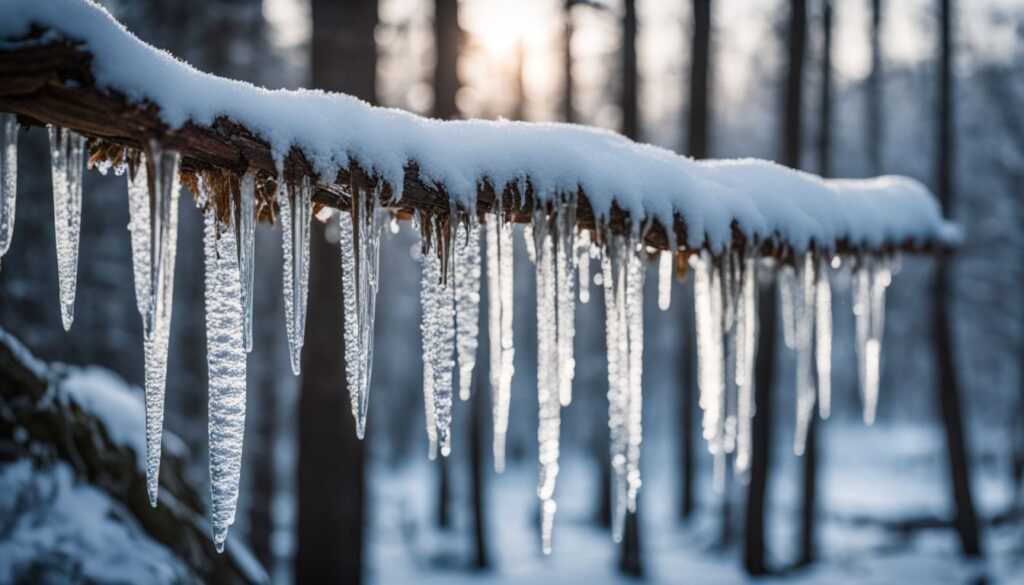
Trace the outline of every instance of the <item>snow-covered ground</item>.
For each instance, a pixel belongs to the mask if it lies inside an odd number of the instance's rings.
[[[906,426],[866,428],[858,424],[836,422],[828,426],[821,453],[819,551],[823,559],[810,568],[756,581],[766,583],[968,584],[986,577],[993,583],[1024,583],[1024,558],[1021,554],[1024,526],[1018,524],[985,530],[986,561],[968,563],[959,557],[957,536],[949,529],[933,529],[906,535],[880,527],[882,522],[930,515],[944,517],[948,499],[942,438],[937,429]],[[372,476],[374,512],[369,545],[370,583],[585,583],[592,585],[630,581],[616,572],[619,551],[607,532],[593,524],[595,471],[581,453],[567,453],[559,480],[553,555],[546,558],[540,554],[534,467],[528,463],[513,466],[501,477],[489,472],[486,478],[491,569],[482,572],[465,569],[472,552],[465,489],[467,480],[459,470],[453,477],[454,528],[439,530],[433,523],[436,506],[436,469],[426,461],[398,468],[376,468]],[[741,567],[739,547],[720,548],[718,499],[711,490],[709,469],[705,469],[699,484],[702,493],[701,513],[687,527],[678,524],[674,451],[652,448],[645,455],[645,481],[641,499],[641,535],[646,582],[654,583],[734,584],[748,581]],[[771,501],[769,553],[773,566],[784,569],[793,557],[797,536],[799,461],[787,450],[776,451],[770,495]],[[1012,498],[1011,482],[999,469],[988,466],[975,472],[975,493],[985,516],[1005,511]],[[742,497],[733,508],[741,515]]]

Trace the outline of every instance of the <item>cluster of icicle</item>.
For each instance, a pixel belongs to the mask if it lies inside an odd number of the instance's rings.
[[[703,433],[715,462],[715,485],[723,485],[729,454],[739,475],[750,469],[751,425],[755,410],[754,369],[758,330],[758,280],[762,271],[777,274],[785,344],[796,351],[796,453],[802,453],[814,414],[827,419],[831,406],[832,300],[830,272],[844,263],[851,275],[859,375],[865,422],[873,422],[877,408],[885,291],[891,280],[892,258],[862,254],[844,258],[814,251],[794,255],[794,262],[762,261],[754,247],[713,254],[706,250],[671,250],[659,254],[658,306],[669,309],[673,278],[688,259],[694,285],[699,387]],[[563,197],[535,208],[524,241],[536,273],[539,473],[537,491],[541,504],[542,551],[551,553],[562,408],[571,405],[574,373],[575,302],[590,302],[591,261],[599,261],[606,312],[610,452],[614,492],[613,538],[622,539],[625,515],[634,512],[641,483],[639,463],[642,435],[643,296],[647,252],[640,229],[622,234],[576,228],[576,197]],[[423,241],[421,289],[424,399],[430,458],[450,455],[453,395],[468,400],[474,390],[481,280],[486,274],[494,465],[498,472],[504,470],[513,365],[513,227],[498,205],[494,214],[458,213],[415,216]],[[246,353],[251,350],[257,175],[249,170],[239,181],[240,198],[223,211],[200,176],[196,201],[205,212],[205,295],[209,376],[209,425],[213,539],[222,551],[237,503],[244,432]],[[164,401],[177,238],[180,156],[152,140],[134,161],[120,164],[113,171],[127,175],[134,285],[144,333],[147,489],[151,504],[157,504]],[[358,437],[364,437],[372,366],[375,301],[379,280],[380,234],[389,214],[381,205],[381,190],[353,190],[348,211],[336,213],[340,236],[346,377]],[[71,131],[51,126],[50,135],[61,316],[66,330],[73,321],[86,139]],[[276,181],[276,201],[283,230],[283,286],[292,371],[300,373],[308,286],[313,182],[307,176],[297,181]],[[13,115],[0,115],[0,257],[10,246],[14,218],[17,162],[17,124]]]

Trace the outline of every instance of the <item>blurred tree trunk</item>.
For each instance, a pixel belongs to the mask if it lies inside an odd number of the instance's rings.
[[[306,340],[303,352],[301,390],[299,405],[298,518],[294,580],[299,583],[323,582],[362,583],[363,574],[365,444],[357,439],[350,410],[345,371],[341,293],[341,270],[338,246],[327,242],[322,224],[315,222],[310,234],[310,278]],[[374,33],[377,22],[377,0],[339,2],[312,0],[312,80],[314,87],[348,93],[373,103],[376,99],[376,51]]]
[[[574,31],[572,17],[573,0],[566,0],[563,11],[564,28],[562,40],[563,48],[563,95],[562,100],[563,120],[568,123],[576,123],[576,118],[574,107],[574,79],[573,74],[572,39]]]
[[[434,73],[434,100],[433,117],[441,119],[453,119],[459,117],[459,113],[456,100],[460,85],[458,73],[458,60],[464,36],[458,22],[458,0],[434,0],[434,27],[436,54],[437,58]],[[437,462],[438,483],[436,524],[443,529],[451,525],[450,499],[451,493],[450,463],[447,457],[438,457]],[[473,482],[479,478],[472,478]]]
[[[687,153],[694,158],[707,158],[709,149],[708,132],[710,110],[709,104],[710,48],[711,22],[711,0],[693,0],[693,21],[691,57],[689,116],[687,131]],[[680,399],[681,467],[681,489],[680,514],[682,519],[689,519],[695,509],[694,454],[695,445],[699,442],[695,414],[697,397],[696,374],[696,336],[693,314],[689,311],[684,311],[683,334],[686,338],[681,364],[682,368],[682,389]]]
[[[881,173],[883,168],[882,153],[883,131],[882,108],[882,79],[881,34],[883,5],[882,0],[871,0],[871,20],[870,37],[871,67],[867,82],[866,108],[867,156],[869,163],[869,172],[876,175]]]
[[[974,506],[970,478],[970,462],[963,432],[950,309],[952,299],[950,267],[947,262],[940,262],[934,282],[933,321],[936,364],[938,368],[936,390],[942,413],[947,444],[953,496],[956,508],[955,525],[960,538],[963,553],[970,558],[982,556],[978,521]],[[953,76],[952,71],[954,53],[952,23],[954,9],[952,0],[940,0],[939,11],[940,44],[939,59],[939,101],[937,111],[938,140],[936,158],[936,182],[937,194],[946,214],[952,214],[955,199],[953,174],[955,161],[954,127],[955,121]]]
[[[813,414],[808,428],[803,463],[802,503],[801,508],[799,555],[797,561],[797,566],[805,566],[813,562],[815,555],[815,514],[818,461],[817,436],[821,422]],[[820,174],[824,177],[831,176],[831,128],[832,38],[833,12],[831,0],[822,0],[821,24],[822,28],[821,83],[817,153]]]
[[[627,137],[634,140],[639,139],[638,82],[636,0],[625,0],[622,22],[622,74],[620,103],[622,118],[622,133]],[[641,556],[639,517],[639,500],[635,511],[626,513],[619,569],[625,574],[636,576],[643,575]]]
[[[763,575],[769,572],[765,557],[765,524],[767,477],[770,464],[770,448],[772,436],[771,405],[773,393],[777,311],[776,306],[776,285],[772,283],[762,288],[759,301],[760,323],[755,371],[755,399],[757,407],[752,425],[753,444],[746,516],[744,562],[746,570],[753,575]],[[803,72],[807,26],[806,0],[791,0],[788,31],[788,69],[784,95],[782,127],[784,164],[792,168],[799,168],[802,148],[802,126],[801,121]]]

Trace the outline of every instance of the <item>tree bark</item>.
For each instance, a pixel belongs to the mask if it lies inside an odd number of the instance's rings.
[[[933,306],[934,346],[937,368],[937,395],[943,419],[947,445],[952,493],[956,509],[955,525],[960,539],[963,554],[969,557],[982,557],[978,521],[973,500],[970,477],[971,470],[969,454],[963,431],[950,308],[952,297],[949,265],[943,261],[939,266],[935,277]],[[939,101],[937,111],[938,138],[936,158],[936,181],[937,195],[946,214],[951,214],[955,204],[954,168],[955,162],[955,120],[953,76],[952,72],[954,52],[952,22],[954,9],[952,0],[940,0],[939,11],[940,42],[939,61]]]
[[[709,74],[711,22],[711,0],[693,0],[693,25],[690,85],[690,110],[688,132],[688,153],[695,158],[707,158],[709,151],[708,136],[709,114]]]
[[[883,0],[870,0],[871,4],[870,48],[871,58],[871,67],[867,82],[866,109],[866,129],[867,155],[870,173],[876,175],[881,173],[883,169],[882,152],[883,137],[882,86],[882,78],[883,74],[881,40],[883,8]]]
[[[347,391],[344,354],[340,259],[338,247],[325,239],[323,226],[316,223],[310,234],[310,275],[306,337],[302,359],[302,375],[299,408],[298,517],[295,581],[300,583],[331,581],[358,585],[363,580],[365,443],[357,439]],[[340,3],[327,0],[313,0],[312,82],[315,87],[348,93],[371,102],[376,101],[376,50],[374,35],[377,19],[377,0]]]

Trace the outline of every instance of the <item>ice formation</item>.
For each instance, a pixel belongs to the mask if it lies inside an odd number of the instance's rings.
[[[151,505],[156,505],[158,494],[165,390],[172,309],[177,238],[179,185],[178,170],[180,157],[176,151],[164,149],[153,141],[145,153],[140,154],[140,163],[134,174],[128,173],[129,212],[133,271],[137,308],[142,318],[144,339],[147,453],[147,487]]]
[[[642,438],[642,397],[643,301],[644,265],[634,239],[611,235],[603,251],[601,262],[606,311],[606,342],[607,346],[610,453],[613,476],[613,539],[620,542],[624,532],[626,513],[635,512],[637,495],[640,487],[639,457]]]
[[[493,451],[495,470],[501,473],[505,466],[505,444],[508,422],[511,393],[511,384],[514,371],[513,361],[514,351],[512,322],[513,312],[513,230],[511,224],[504,222],[501,215],[493,215],[486,223],[486,243],[488,290],[488,319],[490,346],[490,380],[492,392],[493,439]]]
[[[65,330],[69,330],[73,322],[77,275],[80,231],[81,226],[82,182],[86,141],[85,137],[64,128],[49,126],[57,260],[62,323]]]
[[[786,273],[786,277],[782,279],[783,287],[789,290],[789,295],[792,300],[793,320],[792,327],[796,352],[796,431],[794,437],[794,453],[799,456],[804,454],[808,433],[815,413],[816,391],[814,376],[814,327],[817,313],[815,305],[816,295],[816,270],[813,254],[808,252],[799,260],[795,270]]]
[[[869,425],[873,424],[876,416],[880,379],[881,346],[884,329],[885,292],[891,281],[891,271],[889,259],[864,257],[859,259],[854,271],[853,298],[853,311],[855,316],[856,348],[861,394],[864,408],[863,415],[865,423]]]
[[[214,210],[210,208],[205,215],[205,293],[209,410],[209,446],[213,539],[218,551],[223,551],[228,530],[234,521],[239,489],[245,419],[246,359],[241,282],[234,225],[219,225]]]
[[[12,239],[15,215],[15,208],[17,184],[17,154],[18,126],[15,114],[0,114],[0,261],[9,248]]]
[[[340,231],[346,372],[353,416],[356,424],[356,434],[361,440],[365,434],[373,359],[373,338],[379,271],[380,234],[384,216],[379,209],[379,192],[368,195],[357,189],[351,196],[350,213],[338,213]]]
[[[298,184],[282,182],[278,183],[277,199],[280,209],[281,224],[284,231],[282,239],[283,259],[283,282],[286,325],[292,371],[297,376],[301,370],[301,352],[304,341],[307,296],[309,281],[309,238],[312,198],[312,189],[309,177],[305,175]],[[278,176],[284,176],[279,171]]]
[[[431,247],[425,250],[423,255],[420,298],[422,311],[421,333],[423,350],[425,408],[432,409],[432,415],[428,412],[428,436],[436,435],[437,447],[443,457],[449,456],[451,449],[450,427],[452,414],[455,342],[455,317],[453,287],[452,263],[448,261],[448,242],[439,235]],[[428,217],[420,221],[433,221]],[[437,234],[437,227],[433,227],[433,233]]]
[[[456,313],[456,338],[459,374],[459,397],[464,401],[470,398],[478,344],[479,314],[481,267],[480,238],[480,228],[474,216],[463,234],[461,228],[454,238],[454,278]]]
[[[817,262],[817,268],[815,290],[815,312],[814,316],[815,342],[815,358],[818,388],[818,396],[819,416],[823,419],[829,418],[831,411],[831,370],[833,329],[832,324],[832,296],[829,276],[830,260],[823,255]]]
[[[237,252],[241,281],[241,289],[243,309],[244,337],[244,345],[247,352],[252,351],[253,343],[252,323],[253,315],[255,232],[256,215],[255,202],[256,174],[249,169],[242,177],[240,183],[240,199],[237,211],[237,240],[238,248]]]
[[[675,255],[670,251],[662,251],[659,255],[658,305],[659,309],[666,312],[670,307],[671,303],[671,291],[672,279],[675,269]]]

